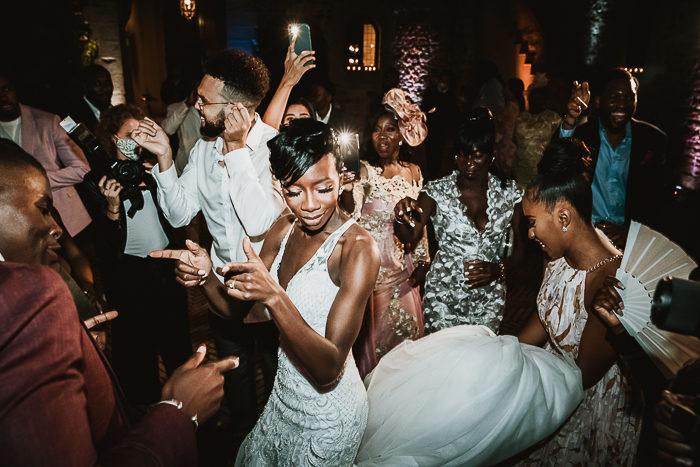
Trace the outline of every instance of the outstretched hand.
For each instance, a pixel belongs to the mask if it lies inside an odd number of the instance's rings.
[[[395,222],[402,224],[407,224],[415,228],[416,219],[419,219],[423,211],[420,207],[417,200],[407,197],[397,203],[394,208],[394,212]]]
[[[308,63],[314,60],[315,51],[304,51],[298,55],[295,52],[296,35],[294,36],[289,46],[285,60],[285,71],[282,80],[282,85],[293,87],[298,83],[303,75],[309,70],[316,67],[316,64]]]
[[[105,350],[107,341],[107,336],[106,331],[95,331],[89,330],[97,325],[111,320],[117,317],[118,315],[117,311],[110,311],[106,313],[101,313],[85,321],[84,320],[84,324],[89,331],[91,336],[95,341],[96,345],[103,351]]]
[[[248,261],[246,262],[233,262],[225,264],[222,268],[218,268],[216,272],[225,277],[225,283],[229,295],[237,299],[247,301],[258,301],[265,304],[274,297],[281,289],[278,283],[273,279],[264,263],[253,249],[248,236],[243,239],[243,249]]]
[[[156,250],[149,253],[149,257],[158,258],[176,259],[177,261],[175,272],[177,282],[186,287],[190,287],[198,285],[203,285],[206,281],[213,268],[213,263],[207,252],[196,243],[190,240],[186,240],[187,250]]]
[[[624,290],[624,286],[614,275],[610,275],[605,278],[603,285],[595,294],[591,303],[591,307],[595,310],[602,321],[616,334],[620,334],[625,330],[618,317],[623,315],[624,303],[617,290],[618,289]]]
[[[175,370],[162,389],[161,400],[176,400],[182,403],[182,411],[189,417],[196,415],[199,423],[203,423],[217,412],[224,394],[223,389],[224,378],[222,373],[238,367],[239,361],[238,357],[229,357],[217,362],[202,363],[206,355],[206,346],[201,345],[190,359]]]
[[[172,161],[172,151],[169,142],[169,138],[162,128],[149,118],[147,117],[139,122],[139,127],[131,133],[131,137],[137,144],[157,156],[160,163],[162,158],[170,158]],[[163,166],[161,170],[166,170]]]

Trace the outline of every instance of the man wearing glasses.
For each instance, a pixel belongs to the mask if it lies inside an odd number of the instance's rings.
[[[200,112],[202,138],[197,142],[181,175],[177,176],[167,138],[160,127],[147,120],[141,123],[142,135],[133,139],[158,157],[158,163],[152,170],[158,185],[158,199],[165,216],[174,228],[186,226],[201,209],[213,239],[211,254],[215,270],[228,262],[243,262],[247,260],[242,248],[242,240],[248,235],[255,250],[259,252],[268,229],[285,208],[279,183],[271,176],[267,143],[278,132],[263,122],[255,110],[269,89],[269,73],[262,61],[239,50],[224,50],[212,57],[206,65],[207,73],[198,86],[196,108]],[[228,321],[210,313],[209,319],[217,348],[218,358],[233,355],[240,357],[240,367],[226,375],[225,392],[231,416],[239,435],[243,436],[254,426],[257,416],[253,355],[256,342],[262,362],[267,397],[271,391],[277,367],[278,332],[266,308],[256,305],[242,324]]]

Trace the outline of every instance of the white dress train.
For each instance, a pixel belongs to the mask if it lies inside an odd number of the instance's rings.
[[[470,466],[487,466],[504,460],[547,437],[565,421],[581,402],[584,394],[580,371],[571,356],[555,354],[540,348],[519,343],[514,336],[495,336],[486,326],[462,325],[440,331],[414,342],[406,341],[387,354],[367,379],[369,408],[367,426],[355,463],[361,467],[398,466],[407,467]]]

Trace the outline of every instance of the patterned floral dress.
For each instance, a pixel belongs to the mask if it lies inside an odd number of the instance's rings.
[[[519,466],[633,466],[641,427],[643,405],[636,402],[636,395],[631,386],[621,372],[620,368],[616,362],[597,384],[586,390],[584,400],[568,420],[546,444],[533,452]],[[545,349],[554,353],[569,354],[577,358],[581,339],[588,317],[584,304],[586,271],[574,269],[562,258],[548,265],[538,297],[538,308],[539,316],[549,335]]]
[[[493,175],[489,175],[487,195],[488,204],[487,211],[488,221],[483,232],[478,230],[475,224],[467,215],[467,207],[459,201],[460,194],[457,184],[458,171],[446,177],[428,183],[423,191],[436,202],[436,212],[431,218],[439,245],[439,250],[432,262],[425,284],[424,311],[426,334],[461,324],[484,325],[497,333],[500,326],[505,303],[506,287],[501,280],[472,290],[465,282],[465,262],[474,259],[498,263],[501,258],[514,211],[514,206],[522,200],[522,192],[512,180],[508,181],[505,188],[501,188],[501,181]]]
[[[424,333],[423,316],[419,288],[413,288],[407,282],[414,268],[413,260],[429,263],[427,240],[425,235],[412,252],[408,252],[405,247],[394,234],[393,228],[394,216],[393,209],[397,202],[406,197],[417,198],[423,183],[422,175],[418,182],[410,182],[398,175],[388,179],[381,175],[381,169],[362,161],[369,174],[354,185],[353,194],[356,206],[353,216],[359,224],[370,233],[378,245],[381,255],[381,263],[378,277],[372,297],[371,313],[366,313],[366,319],[371,320],[367,334],[361,337],[364,347],[358,362],[362,374],[367,374],[385,354],[403,341],[420,339]]]

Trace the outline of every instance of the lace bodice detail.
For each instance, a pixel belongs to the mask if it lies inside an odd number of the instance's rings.
[[[367,412],[366,393],[351,353],[347,357],[344,369],[335,387],[319,389],[308,380],[280,346],[278,353],[278,369],[272,393],[260,419],[242,447],[236,466],[351,466],[359,445],[366,424]],[[309,261],[293,277],[287,285],[287,294],[307,324],[321,336],[325,336],[326,325],[329,312],[339,289],[330,279],[327,262],[341,236],[354,222],[350,220],[330,235]],[[292,228],[290,228],[271,267],[271,276],[278,282],[278,269],[284,254],[294,254],[285,250]]]
[[[444,328],[462,324],[482,324],[497,332],[499,328],[505,302],[505,284],[499,282],[472,289],[465,284],[464,261],[476,259],[491,262],[499,262],[506,242],[506,238],[514,212],[514,206],[522,200],[522,192],[513,181],[508,181],[503,189],[499,179],[489,174],[487,194],[488,206],[486,210],[488,221],[482,233],[467,215],[467,207],[459,201],[460,193],[457,184],[458,171],[444,178],[428,183],[423,191],[436,202],[435,214],[431,217],[440,249],[434,258],[426,280],[424,303],[426,322],[426,332],[434,332]]]
[[[406,254],[410,253],[413,261],[418,260],[429,263],[430,259],[428,251],[427,238],[425,233],[412,252],[407,252],[405,246],[394,234],[393,226],[394,220],[394,206],[401,200],[407,197],[417,199],[422,187],[423,180],[422,175],[418,181],[408,181],[399,174],[389,179],[381,176],[381,169],[362,161],[362,163],[367,170],[367,176],[360,179],[353,188],[353,198],[355,202],[355,209],[352,215],[359,225],[369,232],[377,243],[382,253],[382,262],[377,282],[378,285],[385,283],[394,270],[407,269]],[[385,257],[390,253],[390,258]]]

